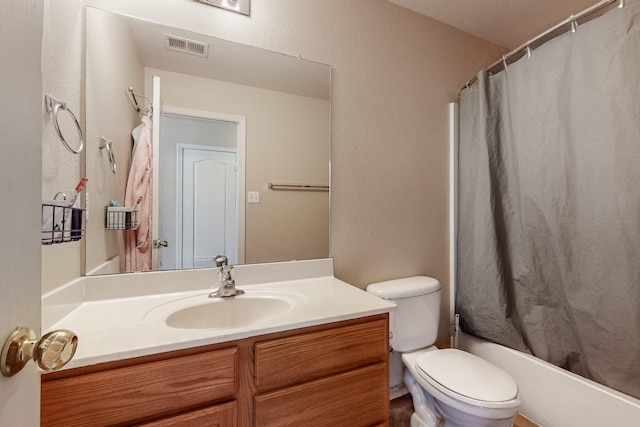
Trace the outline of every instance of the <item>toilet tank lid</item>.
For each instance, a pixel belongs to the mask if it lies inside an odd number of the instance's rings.
[[[431,277],[423,276],[412,276],[403,278],[373,283],[367,286],[366,291],[372,293],[379,297],[387,299],[408,298],[430,293],[440,290],[440,285],[439,281]]]

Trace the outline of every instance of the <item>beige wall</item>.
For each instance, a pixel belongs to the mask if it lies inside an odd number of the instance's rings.
[[[66,104],[83,126],[84,123],[84,83],[82,79],[84,64],[82,49],[84,37],[84,13],[79,0],[62,0],[54,2],[45,2],[42,44],[42,83],[43,95],[47,92]],[[82,156],[73,154],[64,148],[55,131],[51,116],[45,111],[42,136],[42,200],[51,200],[57,192],[69,193],[79,181],[82,175]],[[46,292],[81,275],[81,261],[83,250],[83,241],[42,246],[42,291]],[[63,134],[73,148],[78,148],[78,141],[70,117],[61,111],[59,117],[63,130]]]
[[[245,117],[247,125],[246,158],[246,191],[260,191],[260,204],[246,204],[246,263],[302,259],[325,258],[329,252],[329,208],[327,192],[272,191],[268,189],[268,182],[285,182],[327,184],[329,180],[329,120],[330,108],[328,100],[305,97],[154,69],[146,69],[147,91],[151,89],[151,76],[155,75],[160,77],[164,105],[229,114]]]
[[[253,0],[251,18],[192,1],[178,0],[87,0],[87,4],[199,32],[332,65],[332,136],[331,251],[337,277],[363,288],[370,282],[418,274],[427,274],[438,278],[445,286],[443,307],[448,307],[448,144],[447,103],[457,99],[457,90],[469,77],[501,55],[505,50],[383,0]],[[443,309],[440,336],[442,342],[448,334],[448,313]]]
[[[105,229],[105,208],[111,200],[117,200],[122,207],[131,157],[132,139],[131,132],[133,128],[140,124],[140,117],[135,110],[126,89],[131,86],[140,94],[144,94],[144,67],[134,44],[128,27],[118,19],[113,19],[113,14],[87,8],[87,30],[86,69],[86,132],[88,142],[86,152],[86,175],[89,179],[87,189],[89,196],[89,220],[86,225],[87,230],[86,271],[90,272],[115,256],[120,255],[124,264],[124,235],[122,231]],[[111,140],[117,167],[116,175],[112,173],[106,150],[99,149],[100,136]]]

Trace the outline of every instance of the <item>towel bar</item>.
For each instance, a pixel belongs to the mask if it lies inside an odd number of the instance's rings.
[[[329,185],[307,184],[278,183],[269,183],[268,188],[272,190],[286,190],[309,191],[329,191],[330,188]]]

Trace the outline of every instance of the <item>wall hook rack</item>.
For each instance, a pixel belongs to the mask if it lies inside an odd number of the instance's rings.
[[[139,95],[135,93],[133,87],[129,86],[128,89],[128,94],[129,92],[134,107],[136,111],[143,115],[151,117],[153,112],[152,102],[146,97]],[[141,106],[139,102],[138,103],[138,98],[145,100],[148,103],[148,107]]]

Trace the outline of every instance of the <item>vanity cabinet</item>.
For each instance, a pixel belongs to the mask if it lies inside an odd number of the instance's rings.
[[[41,420],[43,426],[99,426],[103,425],[194,426],[355,426],[388,425],[389,410],[388,379],[388,314],[374,316],[252,337],[241,340],[50,373],[43,375]]]

